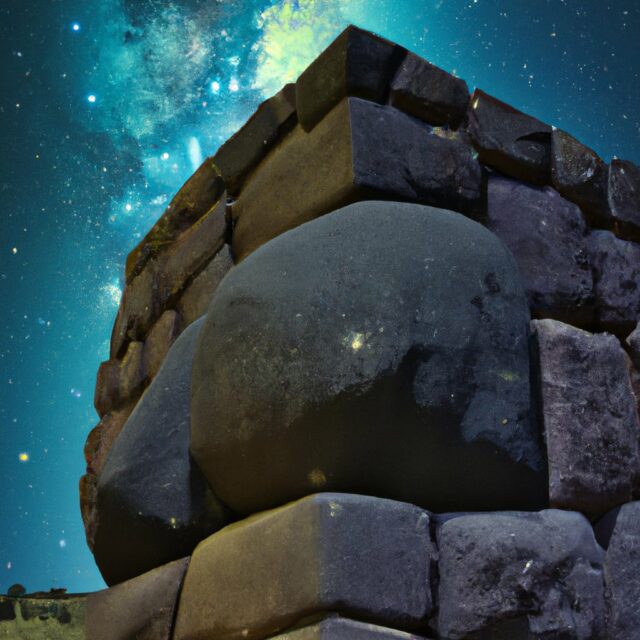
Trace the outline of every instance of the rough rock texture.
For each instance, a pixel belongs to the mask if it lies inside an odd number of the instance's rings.
[[[471,98],[468,112],[469,130],[481,162],[497,169],[506,175],[537,184],[548,184],[550,177],[550,149],[551,127],[521,112],[476,88]]]
[[[604,605],[602,564],[604,553],[596,543],[589,523],[581,514],[552,510],[536,513],[500,513],[468,515],[452,519],[443,524],[437,535],[439,549],[438,628],[440,637],[450,640],[473,638],[500,640],[561,638],[565,640],[601,640],[604,629]]]
[[[233,265],[233,261],[229,245],[225,244],[209,264],[193,281],[189,287],[185,290],[176,306],[183,320],[185,327],[189,325],[206,312],[213,293],[222,279]]]
[[[611,215],[616,233],[625,238],[640,242],[640,168],[631,162],[617,159],[613,159],[610,165],[608,185],[608,199]]]
[[[134,410],[111,450],[98,480],[97,495],[98,524],[94,549],[96,562],[107,584],[119,583],[175,559],[189,554],[198,542],[225,524],[227,514],[210,490],[189,455],[189,404],[190,372],[197,338],[202,325],[201,321],[192,324],[175,342],[160,371]]]
[[[593,231],[588,238],[588,248],[594,271],[594,291],[596,298],[597,319],[602,327],[617,334],[626,335],[634,328],[640,317],[640,244],[622,240],[609,231]]]
[[[224,640],[234,638],[261,639],[276,633],[309,616],[333,612],[404,630],[411,630],[424,625],[432,607],[430,588],[430,563],[436,556],[430,538],[428,513],[411,505],[363,496],[339,494],[317,494],[275,510],[259,514],[226,528],[205,540],[194,551],[182,590],[176,623],[175,640],[189,640],[208,637]]]
[[[631,358],[634,365],[636,369],[640,370],[640,319],[634,330],[627,336],[626,341],[629,348]]]
[[[287,84],[281,91],[261,104],[256,111],[242,128],[220,147],[213,159],[220,171],[228,192],[232,195],[236,195],[249,172],[254,168],[281,135],[295,124],[295,84]]]
[[[528,307],[513,258],[497,237],[472,220],[448,211],[401,203],[364,202],[336,211],[273,240],[227,274],[210,306],[194,362],[192,390],[192,453],[219,497],[234,510],[245,515],[322,489],[363,493],[404,500],[438,511],[475,509],[536,508],[546,505],[546,474],[539,431],[530,414],[528,335]]]
[[[66,595],[62,596],[42,594],[32,594],[20,598],[0,596],[0,640],[89,640],[85,633],[84,625],[86,598],[81,595]]]
[[[495,175],[490,177],[488,185],[488,201],[487,226],[504,242],[514,255],[524,282],[532,312],[536,317],[550,317],[580,325],[591,324],[594,316],[593,283],[586,245],[587,225],[578,206],[564,199],[554,189],[533,187]]]
[[[611,221],[607,197],[608,167],[595,152],[564,131],[554,128],[551,137],[551,182],[561,195],[580,206],[588,217],[591,222],[601,225],[610,225]]]
[[[635,399],[630,384],[628,357],[614,336],[606,334],[592,334],[553,320],[532,321],[537,340],[540,358],[540,392],[549,468],[549,494],[551,506],[582,512],[592,518],[600,516],[619,504],[630,500],[640,465],[638,438],[640,427]]]
[[[273,640],[423,640],[423,636],[419,636],[375,625],[338,617],[330,617],[316,624],[287,632],[273,637]]]
[[[338,105],[308,135],[298,126],[260,166],[245,187],[231,211],[236,224],[232,243],[236,260],[241,260],[263,243],[292,228],[348,203],[363,199],[382,198],[416,201],[475,215],[481,203],[482,172],[469,147],[458,140],[437,136],[430,127],[391,107],[378,105],[355,98],[349,98]]]
[[[86,473],[81,477],[79,485],[80,501],[80,508],[85,530],[86,537],[89,548],[93,551],[97,526],[96,493],[98,476],[102,469],[108,453],[135,406],[135,400],[118,410],[105,415],[100,422],[90,433],[85,444],[84,453],[86,464]]]
[[[222,196],[224,189],[224,184],[212,159],[208,158],[187,181],[172,200],[165,212],[155,224],[149,232],[129,255],[126,262],[126,280],[129,284],[134,277],[140,273],[147,262],[169,247],[178,237],[182,233],[192,226],[215,205]]]
[[[180,294],[207,265],[224,244],[226,195],[223,193],[217,203],[192,226],[175,240],[160,254],[147,262],[141,272],[130,281],[125,288],[112,333],[111,344],[111,359],[120,357],[128,342],[144,339],[153,325],[165,310],[173,306]]]
[[[144,344],[143,361],[143,370],[146,377],[147,381],[151,381],[155,376],[159,370],[171,346],[180,333],[182,326],[182,321],[179,314],[174,310],[166,310],[152,328]]]
[[[412,53],[408,53],[391,83],[389,103],[394,106],[433,125],[448,125],[456,129],[465,115],[469,99],[469,92],[465,81],[453,76]]]
[[[318,57],[300,76],[296,83],[296,104],[298,119],[305,131],[310,131],[339,101],[348,96],[353,96],[380,103],[386,102],[389,91],[389,85],[398,67],[406,54],[405,49],[389,41],[354,26],[349,26]]]
[[[607,552],[605,564],[606,595],[608,619],[608,637],[612,640],[638,640],[640,636],[640,610],[638,606],[640,599],[640,502],[634,502],[621,506]]]
[[[144,344],[140,342],[129,342],[126,352],[122,360],[112,359],[101,363],[98,371],[94,399],[94,406],[100,418],[133,399],[137,399],[141,394],[145,380],[145,373],[143,357],[144,353]]]
[[[86,640],[171,640],[174,617],[180,590],[190,558],[183,558],[160,567],[109,589],[102,590],[88,595],[86,602],[85,633]]]

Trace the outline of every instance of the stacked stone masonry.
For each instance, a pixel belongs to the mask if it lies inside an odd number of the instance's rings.
[[[424,638],[453,640],[495,638],[640,639],[640,422],[640,168],[617,158],[609,164],[575,138],[493,97],[380,37],[350,26],[298,78],[270,100],[186,182],[157,223],[127,258],[125,290],[112,334],[110,359],[98,371],[94,406],[100,417],[85,446],[87,472],[80,482],[81,510],[90,547],[110,588],[84,598],[80,637],[103,639]],[[1,599],[0,631],[24,617],[20,598]]]

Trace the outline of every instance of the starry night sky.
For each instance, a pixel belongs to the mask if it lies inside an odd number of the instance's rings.
[[[32,591],[62,586],[79,593],[105,587],[86,545],[79,509],[78,480],[84,471],[83,446],[88,432],[98,421],[92,402],[98,363],[108,358],[110,333],[121,294],[125,258],[204,156],[212,155],[264,99],[292,80],[350,22],[396,41],[452,73],[548,123],[566,129],[609,161],[613,155],[640,163],[640,5],[633,0],[296,0],[0,0],[0,487],[0,593],[17,581]]]

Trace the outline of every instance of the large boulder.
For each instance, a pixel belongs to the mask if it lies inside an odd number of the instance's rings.
[[[231,508],[245,515],[319,490],[363,493],[407,501],[437,511],[538,508],[546,504],[546,471],[539,430],[530,413],[530,400],[527,302],[513,257],[494,234],[462,215],[425,206],[386,202],[359,202],[275,238],[229,272],[214,295],[201,334],[193,366],[191,451],[215,491]]]
[[[193,464],[189,454],[190,385],[191,367],[197,339],[203,319],[189,326],[173,345],[156,377],[135,408],[114,443],[99,476],[97,488],[97,525],[94,550],[96,562],[107,584],[120,583],[173,560],[189,555],[198,542],[227,523],[227,512],[211,492],[198,468]]]

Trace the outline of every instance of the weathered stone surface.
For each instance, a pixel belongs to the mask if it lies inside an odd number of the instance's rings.
[[[181,293],[210,261],[224,244],[226,224],[225,219],[226,195],[222,194],[217,204],[199,219],[164,251],[146,264],[140,273],[129,282],[125,288],[114,326],[111,339],[111,359],[120,357],[129,341],[143,340],[155,322],[165,310],[172,307]]]
[[[539,350],[542,411],[548,456],[550,504],[555,507],[579,511],[594,519],[622,503],[630,500],[640,462],[638,447],[639,420],[629,375],[630,361],[616,338],[608,334],[592,334],[553,320],[532,321]]]
[[[618,506],[610,511],[601,518],[593,525],[594,533],[596,540],[601,547],[606,550],[609,545],[621,506]]]
[[[476,88],[471,98],[468,112],[469,130],[481,162],[497,169],[506,175],[537,184],[548,184],[550,180],[550,165],[551,127],[521,112]]]
[[[208,158],[180,189],[158,221],[154,225],[149,232],[127,257],[126,266],[126,282],[130,283],[134,277],[140,273],[147,262],[163,251],[175,241],[179,235],[188,229],[212,208],[223,195],[224,184],[212,159]]]
[[[60,596],[52,594],[48,597],[44,594],[32,594],[25,597],[7,597],[0,595],[0,639],[13,640],[87,640],[84,627],[86,598],[79,594]]]
[[[96,562],[107,584],[122,582],[191,552],[198,542],[226,524],[227,513],[211,492],[189,454],[189,399],[192,360],[202,321],[191,324],[175,342],[156,377],[136,406],[111,450],[98,479],[97,492],[98,523],[93,552]]]
[[[640,320],[634,330],[627,336],[626,340],[629,350],[632,361],[636,369],[640,370]]]
[[[592,222],[599,225],[610,225],[611,219],[607,198],[608,167],[595,152],[564,131],[554,127],[551,136],[551,181],[553,185],[564,197],[580,206]]]
[[[273,636],[273,640],[427,640],[423,637],[380,626],[339,617],[330,617],[310,626],[304,627]]]
[[[311,133],[307,134],[298,126],[258,168],[232,208],[232,214],[237,223],[233,235],[233,247],[236,260],[241,260],[265,242],[285,231],[351,202],[384,198],[414,201],[455,210],[473,216],[481,215],[482,168],[472,155],[472,148],[455,139],[448,139],[435,134],[430,127],[389,106],[382,106],[355,98],[349,98],[335,107]]]
[[[487,226],[504,242],[514,255],[526,288],[532,314],[538,317],[550,317],[580,325],[593,323],[594,314],[593,283],[586,244],[587,234],[587,225],[578,206],[566,200],[550,187],[542,188],[529,186],[494,174],[489,178],[488,191]]]
[[[322,489],[370,494],[404,500],[436,511],[540,507],[546,505],[546,473],[539,430],[530,414],[528,335],[529,311],[513,257],[496,236],[477,223],[456,213],[412,204],[365,201],[327,215],[271,241],[230,272],[218,288],[209,309],[194,363],[192,389],[192,453],[219,497],[235,511],[246,515]]]
[[[640,242],[640,167],[629,161],[614,159],[610,163],[608,186],[608,199],[611,215],[617,234],[624,238]]]
[[[596,543],[589,523],[580,514],[547,509],[538,513],[513,512],[468,515],[452,519],[443,524],[437,535],[439,549],[438,626],[439,635],[450,640],[459,640],[463,638],[526,639],[600,640],[604,636],[604,605],[602,564],[604,553]]]
[[[132,342],[127,345],[126,354],[122,360],[112,359],[101,363],[98,371],[94,399],[94,407],[101,418],[108,413],[119,408],[128,401],[137,398],[141,394],[145,380],[145,372],[143,359],[144,345],[140,342]]]
[[[281,91],[261,104],[245,125],[220,147],[213,159],[220,171],[228,192],[233,195],[237,195],[244,180],[251,170],[255,167],[281,135],[295,124],[295,84],[287,84]]]
[[[640,599],[640,501],[623,505],[620,509],[609,545],[604,566],[606,587],[606,596],[608,620],[608,638],[614,639],[635,640],[640,639],[640,610],[638,606]]]
[[[589,236],[587,244],[594,275],[594,291],[596,299],[596,317],[601,327],[624,337],[634,328],[640,317],[640,244],[619,239],[613,233],[606,231],[593,231]]]
[[[111,588],[99,591],[88,595],[86,603],[85,634],[86,640],[171,640],[171,632],[180,589],[190,558],[184,558],[172,562]]]
[[[438,125],[449,125],[455,129],[460,124],[466,112],[469,99],[469,92],[465,81],[450,74],[409,51],[391,83],[389,102],[394,106],[431,124]]]
[[[181,296],[176,304],[176,308],[181,315],[185,327],[206,313],[212,296],[219,283],[233,265],[233,260],[229,244],[225,244],[209,264],[194,280]]]
[[[411,630],[424,625],[432,607],[430,588],[430,564],[436,555],[429,537],[429,513],[411,505],[372,497],[342,494],[317,494],[272,511],[261,513],[226,528],[202,542],[194,551],[181,594],[174,639],[181,640],[210,637],[220,640],[235,638],[259,639],[274,634],[309,616],[333,612],[404,630]]]
[[[339,101],[348,96],[352,96],[380,103],[386,102],[389,91],[389,85],[406,53],[405,49],[389,41],[351,25],[342,32],[299,77],[296,83],[296,104],[298,119],[305,131],[310,131]]]
[[[84,447],[84,455],[87,466],[85,475],[81,477],[79,484],[80,508],[85,530],[86,537],[89,548],[93,551],[97,526],[96,494],[97,478],[102,469],[108,453],[135,406],[136,401],[132,401],[121,408],[105,415],[97,426],[90,432]]]
[[[166,310],[152,328],[144,343],[143,364],[143,370],[147,381],[152,380],[159,370],[170,348],[182,329],[182,321],[179,313],[174,310]]]

